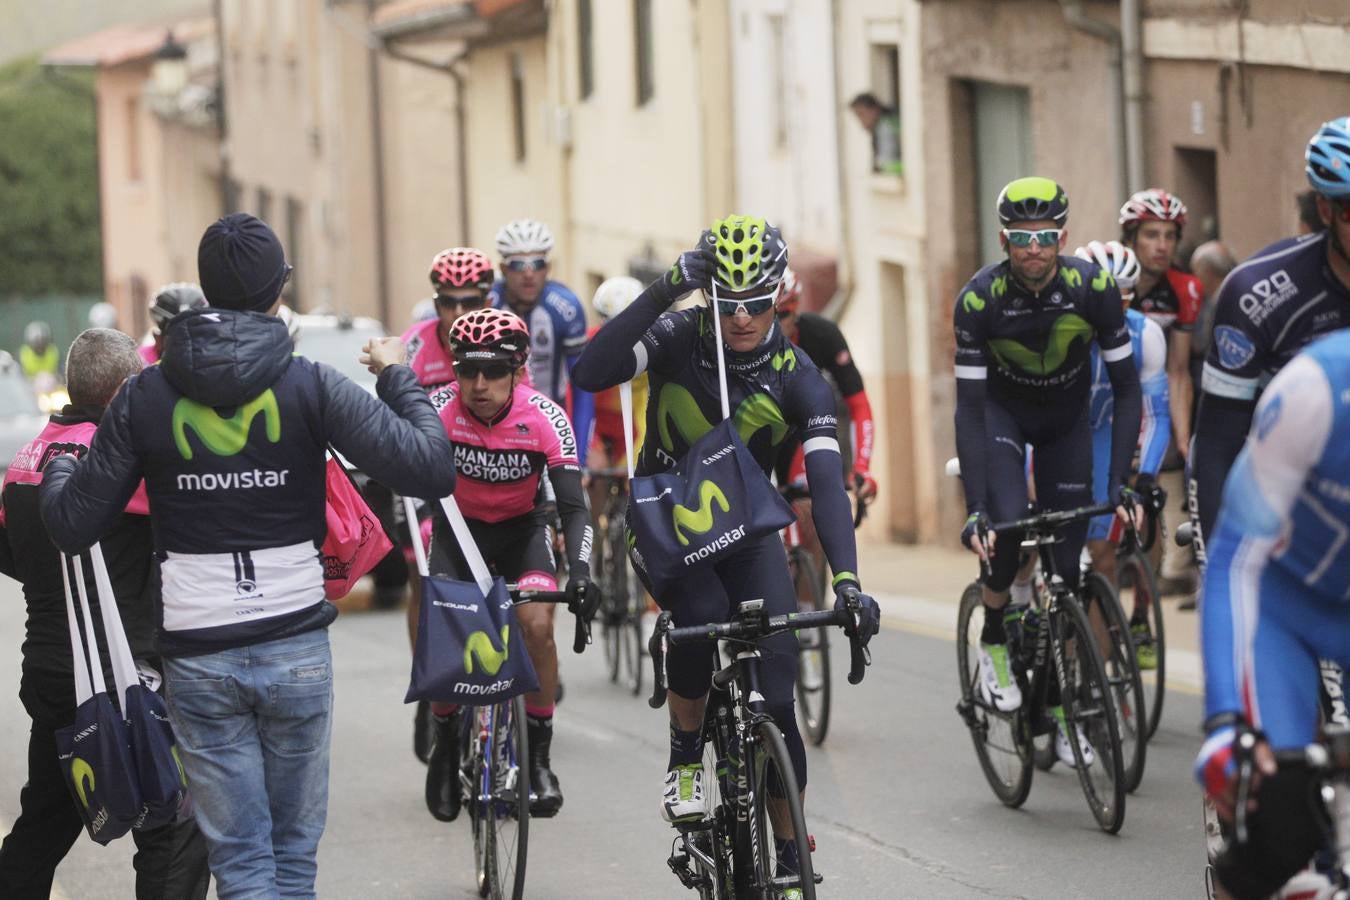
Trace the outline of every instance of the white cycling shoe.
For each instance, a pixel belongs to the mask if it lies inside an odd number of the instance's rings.
[[[1071,767],[1076,767],[1076,761],[1072,747],[1066,734],[1067,727],[1063,719],[1059,719],[1055,739],[1055,749],[1057,758],[1065,765]],[[1082,755],[1085,767],[1089,767],[1095,762],[1095,752],[1089,742],[1080,731],[1074,729],[1077,736],[1080,751]]]
[[[1007,645],[980,643],[978,658],[978,682],[981,695],[986,703],[1003,712],[1012,712],[1022,705],[1022,694],[1012,671]]]
[[[666,773],[663,790],[661,809],[662,815],[665,820],[674,824],[692,822],[702,819],[706,813],[706,797],[704,787],[705,772],[702,763],[678,765]]]

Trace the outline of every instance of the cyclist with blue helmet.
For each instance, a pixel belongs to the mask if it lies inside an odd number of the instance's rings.
[[[1350,119],[1349,115],[1326,122],[1316,131],[1305,150],[1306,171],[1325,230],[1273,243],[1233,270],[1224,282],[1216,301],[1213,339],[1204,365],[1189,474],[1192,514],[1197,523],[1197,555],[1204,562],[1203,538],[1213,527],[1225,479],[1245,439],[1261,390],[1296,353],[1318,336],[1350,325]]]

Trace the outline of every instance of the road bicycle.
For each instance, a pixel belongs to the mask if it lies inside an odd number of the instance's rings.
[[[860,682],[871,659],[857,637],[859,600],[849,597],[845,609],[767,616],[762,599],[741,602],[730,622],[680,628],[672,628],[670,612],[660,613],[650,644],[655,682],[649,705],[660,709],[666,698],[665,656],[670,646],[696,641],[724,641],[728,664],[714,672],[703,723],[705,787],[710,802],[702,820],[680,825],[667,864],[683,884],[706,900],[781,899],[796,891],[805,900],[816,898],[815,887],[822,880],[812,866],[813,843],[807,829],[795,773],[782,734],[766,710],[761,685],[760,660],[765,652],[757,642],[777,633],[842,626],[850,638],[851,668],[848,678],[853,685]],[[774,836],[796,840],[798,850],[795,871],[780,867]]]
[[[978,581],[970,584],[962,595],[958,617],[957,650],[961,695],[957,710],[970,731],[980,765],[994,793],[1007,807],[1020,807],[1029,795],[1033,769],[1033,738],[1052,733],[1057,724],[1049,708],[1056,687],[1068,731],[1085,737],[1095,756],[1089,764],[1078,739],[1069,739],[1081,788],[1100,829],[1115,834],[1123,824],[1125,809],[1125,771],[1112,688],[1099,648],[1099,640],[1079,601],[1056,571],[1052,551],[1058,529],[1073,522],[1115,511],[1111,503],[1071,510],[1048,512],[981,530],[981,534],[1023,533],[1023,546],[1036,548],[1045,577],[1046,597],[1008,637],[1008,654],[1026,664],[1012,666],[1024,699],[1018,710],[1001,712],[980,697],[976,659],[982,626],[983,589]]]
[[[531,797],[527,720],[523,695],[484,706],[462,707],[459,775],[463,801],[473,837],[478,895],[493,900],[519,900],[524,896]],[[508,584],[509,594],[517,605],[530,602],[568,603],[567,592],[522,590]],[[573,650],[579,654],[590,641],[589,626],[582,614],[577,616]]]
[[[813,746],[822,746],[827,734],[831,707],[831,681],[829,635],[825,629],[799,631],[799,661],[795,694],[803,732]],[[796,520],[781,532],[799,611],[806,612],[828,609],[824,574],[816,561],[817,556],[803,539],[803,529]],[[796,502],[810,499],[810,491],[803,487],[789,484],[780,491],[800,516],[801,509]],[[854,528],[858,528],[866,516],[867,502],[859,497],[855,507]]]
[[[595,550],[597,579],[603,598],[599,614],[605,658],[611,682],[624,684],[634,696],[642,693],[643,615],[646,608],[646,592],[629,562],[627,552],[627,510],[626,469],[607,469],[591,471],[591,479],[602,479],[605,487],[605,499],[597,521]]]

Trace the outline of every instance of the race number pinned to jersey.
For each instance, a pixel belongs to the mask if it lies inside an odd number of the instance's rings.
[[[1239,329],[1232,326],[1222,325],[1216,327],[1214,333],[1214,342],[1219,354],[1219,359],[1224,368],[1231,370],[1241,369],[1254,357],[1256,349],[1252,339]]]

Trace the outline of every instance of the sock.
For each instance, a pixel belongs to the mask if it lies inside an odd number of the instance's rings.
[[[1006,644],[1007,640],[1003,617],[1003,610],[984,606],[984,621],[981,636],[981,642],[987,644]]]
[[[670,753],[668,771],[679,765],[696,764],[702,762],[702,747],[701,730],[685,731],[679,729],[672,723],[670,731]]]
[[[1020,583],[1015,580],[1010,589],[1011,601],[1013,605],[1021,606],[1030,605],[1033,596],[1032,582]]]

